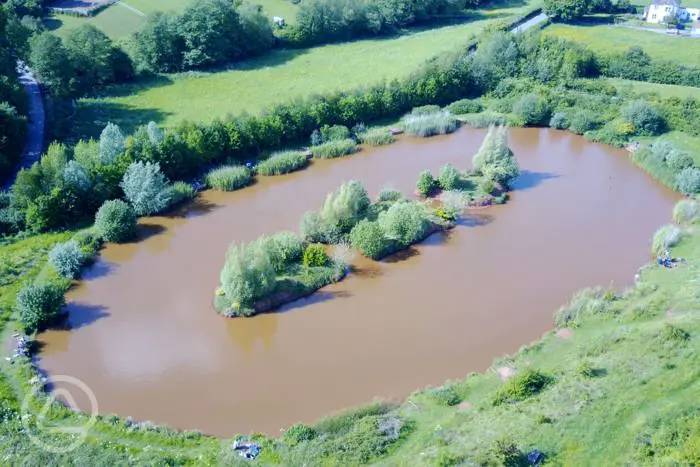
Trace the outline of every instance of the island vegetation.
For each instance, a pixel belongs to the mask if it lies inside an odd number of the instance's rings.
[[[555,329],[514,354],[497,359],[489,371],[418,391],[401,404],[371,404],[309,425],[295,424],[280,437],[251,436],[263,449],[257,461],[264,464],[360,464],[364,463],[458,465],[523,465],[534,451],[553,464],[696,465],[700,460],[700,417],[697,404],[700,332],[698,291],[700,158],[696,144],[700,106],[699,100],[622,91],[606,80],[611,77],[697,87],[698,69],[637,48],[609,53],[544,35],[511,35],[494,30],[482,38],[475,52],[463,51],[432,62],[408,78],[354,91],[341,92],[280,105],[260,115],[235,116],[214,122],[182,124],[164,131],[147,124],[126,137],[116,125],[107,125],[99,139],[50,146],[40,162],[21,172],[11,190],[0,195],[0,322],[6,335],[18,328],[30,335],[62,319],[65,292],[105,241],[133,241],[139,215],[158,212],[195,195],[190,184],[168,180],[189,180],[223,164],[241,165],[248,157],[302,142],[316,129],[400,117],[415,107],[437,105],[434,128],[448,130],[455,118],[468,125],[550,126],[620,147],[636,142],[632,159],[668,187],[688,195],[674,208],[673,223],[661,228],[653,238],[652,255],[670,254],[686,259],[680,267],[645,266],[631,288],[621,291],[599,288],[582,290],[554,315]],[[442,213],[427,202],[404,200],[401,194],[385,189],[374,203],[354,182],[331,194],[320,210],[303,217],[301,235],[281,233],[234,247],[227,260],[218,297],[223,309],[254,310],[256,302],[291,280],[310,291],[318,280],[338,280],[341,262],[328,252],[329,245],[350,245],[372,258],[420,239],[434,225],[449,225],[448,206],[459,206],[464,197],[460,184],[477,176],[469,199],[477,199],[510,180],[515,168],[496,137],[503,129],[489,129],[492,140],[469,174],[447,165],[437,176],[421,174],[418,191],[430,197],[442,189]],[[84,443],[68,454],[50,454],[35,448],[27,436],[27,427],[37,429],[40,415],[60,427],[84,423],[88,416],[57,403],[50,406],[31,354],[1,365],[0,409],[3,458],[9,463],[46,464],[70,462],[168,464],[225,464],[239,461],[228,443],[197,432],[181,432],[111,416],[99,416]],[[19,19],[35,10],[30,3],[12,0],[0,8],[19,37],[11,48],[30,57],[50,92],[75,94],[92,85],[103,86],[117,79],[123,57],[114,45],[88,28],[62,43],[39,31],[28,41],[33,21]],[[0,101],[7,101],[3,131],[16,146],[1,147],[4,159],[16,162],[23,124],[16,73],[6,66]],[[283,173],[303,166],[298,156],[272,157],[258,164],[259,175]],[[588,5],[547,1],[548,11],[564,21],[592,11]],[[382,144],[391,140],[385,130],[363,130],[356,136]],[[347,24],[321,33],[332,41],[350,36]],[[54,431],[40,435],[52,441],[71,439]],[[71,80],[82,62],[90,73]],[[498,370],[505,366],[515,374],[504,381]],[[219,60],[189,50],[194,60]],[[265,280],[250,280],[251,270]],[[92,228],[80,227],[94,219]]]

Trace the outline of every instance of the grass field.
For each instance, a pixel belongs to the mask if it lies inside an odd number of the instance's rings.
[[[138,124],[152,120],[168,127],[182,120],[205,121],[244,111],[255,113],[273,104],[311,95],[340,89],[347,90],[410,74],[429,58],[461,46],[495,19],[508,17],[522,8],[493,10],[471,22],[415,32],[396,37],[356,41],[307,49],[277,50],[258,58],[239,63],[229,70],[209,73],[185,73],[173,75],[162,75],[155,80],[117,87],[107,91],[99,98],[86,98],[79,101],[73,133],[79,136],[94,135],[109,121],[115,122],[128,131]]]
[[[87,23],[92,24],[113,39],[125,37],[140,29],[144,23],[147,15],[157,11],[181,11],[193,0],[125,0],[109,7],[92,18],[82,18],[66,15],[54,15],[44,20],[47,26],[61,36],[65,36],[70,30]],[[253,0],[249,3],[261,5],[269,17],[276,16],[281,16],[291,25],[294,21],[298,7],[289,0]]]
[[[607,78],[606,81],[613,85],[620,91],[629,91],[640,94],[653,93],[657,94],[661,97],[668,98],[666,97],[691,98],[700,99],[700,88],[685,86],[660,84],[613,78]]]
[[[652,58],[664,60],[671,60],[689,65],[700,66],[700,38],[695,38],[668,36],[652,32],[637,30],[620,26],[606,25],[576,25],[554,24],[544,29],[545,34],[552,35],[586,44],[595,51],[600,52],[624,51],[633,46],[641,46]]]

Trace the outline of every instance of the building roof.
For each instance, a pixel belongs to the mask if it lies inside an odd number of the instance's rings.
[[[653,5],[668,5],[678,7],[680,7],[680,1],[678,0],[652,0],[651,3]]]

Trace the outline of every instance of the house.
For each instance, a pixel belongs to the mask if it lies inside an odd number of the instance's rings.
[[[683,22],[690,21],[698,21],[700,18],[700,8],[688,8],[682,7],[679,0],[652,0],[651,4],[644,9],[643,17],[647,23],[666,23],[673,19]]]

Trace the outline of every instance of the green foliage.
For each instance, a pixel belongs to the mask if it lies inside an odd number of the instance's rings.
[[[652,243],[652,254],[657,255],[662,255],[680,241],[682,237],[682,231],[676,226],[671,224],[667,224],[658,229],[654,235]]]
[[[352,180],[343,184],[335,191],[327,195],[324,203],[319,213],[320,219],[323,226],[323,231],[329,233],[333,232],[348,233],[356,223],[360,221],[365,215],[371,203],[366,190],[360,182]],[[328,238],[328,242],[335,242],[333,238]],[[314,237],[310,235],[306,237]]]
[[[108,123],[100,134],[99,145],[99,152],[100,162],[103,164],[110,164],[114,162],[118,155],[124,151],[125,145],[125,138],[120,129],[116,124]]]
[[[325,250],[322,244],[310,244],[305,248],[303,255],[303,260],[302,262],[305,267],[322,267],[327,265],[330,259]]]
[[[49,253],[49,261],[60,275],[66,278],[71,279],[75,278],[79,273],[82,266],[86,259],[84,254],[79,244],[74,239],[67,242],[57,244]]]
[[[269,158],[264,160],[257,165],[257,170],[258,174],[267,176],[284,174],[302,169],[308,164],[308,160],[305,154],[299,151],[285,151],[272,154]]]
[[[453,190],[458,188],[460,184],[461,180],[461,175],[457,169],[450,164],[447,164],[441,168],[437,181],[438,184],[442,190]]]
[[[225,263],[220,275],[221,290],[228,300],[233,310],[245,316],[252,314],[254,311],[252,307],[257,300],[266,296],[276,287],[276,273],[268,251],[267,252],[259,241],[248,244],[232,245],[228,251]]]
[[[621,114],[623,118],[634,126],[636,134],[643,135],[656,135],[664,131],[666,124],[664,119],[656,108],[644,100],[635,100],[625,105],[621,110]]]
[[[168,201],[168,206],[174,206],[186,201],[194,199],[197,193],[193,186],[188,183],[181,181],[177,181],[165,188],[167,192],[164,196]]]
[[[552,377],[539,371],[527,368],[519,374],[509,379],[496,393],[493,400],[493,405],[502,405],[500,404],[522,401],[539,393],[546,387],[555,381]]]
[[[555,21],[571,22],[582,17],[586,14],[590,12],[590,7],[591,3],[584,0],[545,0],[543,10],[547,15]]]
[[[600,127],[601,123],[600,119],[594,112],[587,109],[580,109],[572,112],[569,116],[569,124],[568,128],[573,132],[581,135],[589,131],[594,130]]]
[[[137,215],[150,215],[161,211],[167,207],[170,203],[171,190],[165,177],[160,170],[159,163],[151,164],[153,163],[134,162],[128,168],[124,176],[120,185],[124,192],[126,198],[132,205]]]
[[[454,406],[458,404],[462,401],[462,397],[458,394],[454,387],[450,385],[446,385],[441,387],[430,390],[428,394],[434,400],[439,404],[445,406]]]
[[[446,107],[448,111],[455,115],[475,113],[481,112],[483,109],[483,105],[479,99],[460,99],[450,104]]]
[[[250,170],[244,166],[222,166],[208,172],[205,178],[208,186],[215,189],[225,191],[233,191],[242,188],[251,184],[253,180]]]
[[[601,288],[587,288],[575,293],[569,304],[561,307],[555,314],[555,322],[557,327],[574,326],[580,325],[586,318],[607,313],[610,309],[610,296],[609,292]]]
[[[700,203],[695,199],[685,199],[680,201],[674,206],[673,217],[674,222],[678,224],[691,224],[700,219]]]
[[[576,369],[577,374],[586,378],[592,378],[596,376],[596,369],[592,366],[590,362],[586,360],[582,360],[579,364]]]
[[[404,197],[400,191],[388,188],[383,188],[378,195],[378,202],[391,202],[398,201]]]
[[[88,259],[95,255],[102,245],[102,238],[93,227],[92,228],[79,231],[72,237],[72,241],[76,242],[80,248],[85,259]]]
[[[136,215],[132,207],[126,203],[120,200],[111,200],[105,202],[96,213],[94,226],[95,230],[103,240],[117,243],[127,241],[133,238],[136,233]]]
[[[274,269],[276,273],[281,273],[288,269],[290,265],[300,261],[305,250],[305,246],[303,242],[297,235],[292,232],[283,231],[270,236],[263,236],[256,240],[260,248],[267,253]]]
[[[355,225],[350,233],[350,240],[352,247],[360,251],[365,256],[374,259],[379,259],[386,255],[390,250],[391,246],[391,242],[385,235],[383,230],[377,222],[371,221],[364,219]]]
[[[20,321],[25,332],[30,333],[42,330],[48,325],[52,324],[61,314],[62,308],[65,303],[64,295],[65,289],[56,284],[50,282],[45,284],[30,284],[21,289],[17,297],[17,309]]]
[[[349,138],[345,139],[328,141],[316,146],[312,146],[310,149],[313,155],[313,157],[326,159],[339,157],[355,153],[358,149],[356,142],[352,139]]]
[[[298,423],[288,428],[284,433],[283,438],[286,443],[291,446],[294,446],[302,442],[310,441],[315,438],[317,434],[314,429],[306,425]]]
[[[420,173],[416,186],[417,192],[422,196],[426,197],[431,195],[438,187],[438,183],[435,179],[432,174],[429,170],[425,170]]]
[[[669,343],[675,345],[681,345],[690,339],[690,334],[683,329],[673,325],[669,323],[665,323],[659,332],[657,337],[661,342],[665,343]]]
[[[389,209],[381,213],[378,218],[378,222],[386,237],[397,242],[403,246],[408,246],[424,238],[430,227],[430,223],[426,207],[422,203],[407,201],[394,203]]]
[[[412,113],[403,117],[402,122],[405,131],[410,134],[425,137],[450,133],[456,130],[458,126],[458,122],[448,110],[439,110],[432,113]]]
[[[360,142],[372,146],[377,146],[389,144],[393,143],[395,141],[395,137],[386,129],[379,128],[377,129],[372,129],[362,132],[357,135]]]
[[[675,183],[678,190],[679,191],[685,194],[694,194],[700,192],[700,169],[695,167],[687,167],[677,174],[675,179]]]
[[[507,143],[507,131],[505,127],[499,127],[491,126],[478,151],[474,156],[473,161],[474,170],[495,182],[507,185],[511,180],[519,175],[520,171],[516,160]]]
[[[349,139],[351,135],[349,130],[346,126],[342,125],[324,125],[320,130],[321,142],[326,143],[333,141],[337,141]]]
[[[525,125],[543,125],[549,122],[551,110],[547,101],[547,100],[536,94],[532,93],[523,96],[513,105],[513,113],[522,119]]]
[[[566,113],[562,112],[557,112],[552,115],[549,124],[550,128],[561,129],[568,129],[569,123]]]

